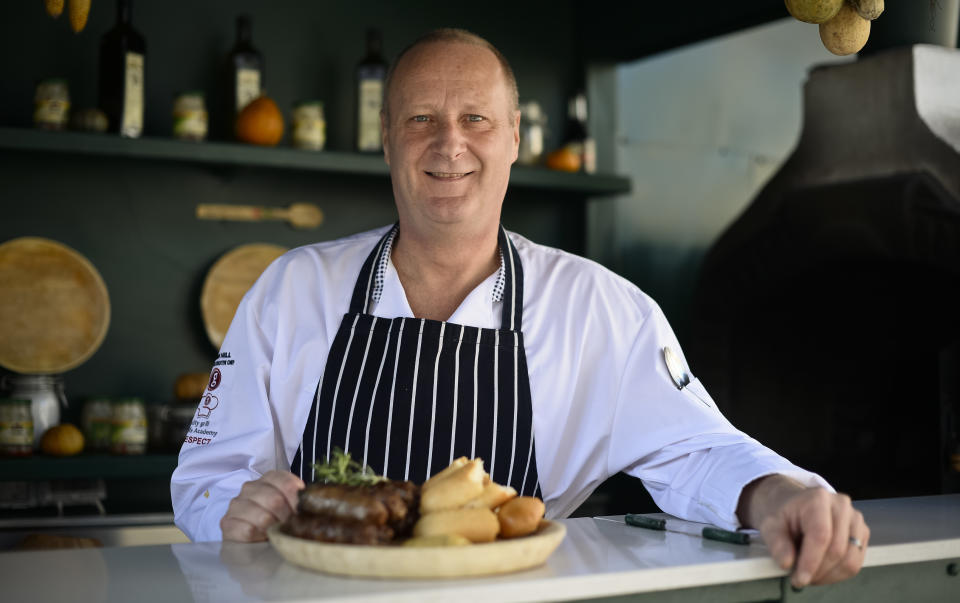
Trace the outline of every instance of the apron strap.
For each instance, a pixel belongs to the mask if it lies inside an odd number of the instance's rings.
[[[517,251],[501,224],[498,235],[498,243],[504,264],[504,287],[502,297],[502,308],[501,330],[522,331],[523,281],[523,268]],[[373,291],[375,275],[387,242],[398,227],[398,222],[383,236],[367,257],[357,278],[350,306],[350,314],[366,314]]]
[[[386,243],[397,229],[399,223],[395,223],[393,227],[386,232],[368,256],[363,265],[356,282],[350,306],[350,314],[367,314],[368,305],[372,295],[376,270]]]
[[[501,224],[498,239],[499,244],[504,264],[504,288],[502,298],[502,316],[501,329],[511,331],[522,331],[523,281],[523,269],[517,250]]]

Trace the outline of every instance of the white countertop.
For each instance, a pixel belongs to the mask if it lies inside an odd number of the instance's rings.
[[[269,544],[208,543],[54,551],[0,553],[0,592],[4,601],[139,601],[231,601],[463,601],[478,600],[502,602],[596,597],[775,578],[786,575],[769,557],[763,544],[737,545],[716,542],[682,534],[646,530],[603,519],[566,519],[567,537],[543,567],[501,576],[463,580],[378,580],[334,577],[301,569],[282,560]],[[854,504],[864,513],[873,532],[864,567],[960,557],[960,495],[860,501]]]

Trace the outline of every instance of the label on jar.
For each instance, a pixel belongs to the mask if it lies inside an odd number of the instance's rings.
[[[382,106],[382,100],[383,82],[378,79],[367,79],[359,82],[357,148],[361,151],[376,151],[381,150],[382,146],[380,127],[380,113]]]
[[[202,110],[189,110],[174,114],[173,133],[175,137],[188,140],[202,140],[207,136],[208,122],[207,111]]]
[[[111,440],[111,451],[117,454],[140,454],[145,451],[147,439],[147,425],[144,408],[142,402],[128,402],[114,405]]]
[[[39,125],[47,125],[59,127],[63,127],[67,122],[68,115],[70,104],[68,101],[52,99],[45,99],[36,101],[34,116],[34,122]]]
[[[144,95],[144,55],[128,51],[125,58],[126,65],[125,74],[124,99],[120,131],[120,135],[128,137],[139,137],[143,129]]]
[[[239,68],[236,73],[236,111],[239,112],[250,102],[259,97],[261,93],[261,74],[259,69]]]
[[[23,446],[32,447],[34,437],[32,420],[4,420],[0,419],[0,448],[4,448],[12,446]]]
[[[325,121],[321,111],[317,105],[298,107],[294,112],[293,143],[297,148],[312,150],[322,150],[325,144]]]

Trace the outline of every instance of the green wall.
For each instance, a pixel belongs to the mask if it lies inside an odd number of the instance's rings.
[[[229,167],[47,152],[0,151],[0,241],[27,235],[54,238],[80,251],[101,271],[111,295],[112,326],[101,348],[89,361],[65,375],[67,396],[77,402],[90,395],[142,395],[151,403],[170,401],[174,379],[182,372],[208,371],[216,351],[207,340],[198,309],[203,277],[216,259],[235,245],[264,241],[290,247],[330,239],[395,221],[388,178],[278,169]],[[388,58],[421,32],[437,26],[466,26],[496,43],[513,62],[523,97],[538,98],[558,124],[564,98],[581,71],[568,43],[575,25],[561,2],[544,15],[534,8],[496,2],[480,11],[446,3],[340,3],[171,0],[133,3],[134,24],[147,40],[146,136],[168,136],[173,95],[182,89],[207,89],[210,114],[216,110],[218,69],[233,42],[234,15],[245,10],[253,15],[255,43],[266,57],[267,90],[287,114],[295,99],[318,98],[325,100],[329,149],[349,150],[352,139],[353,67],[363,53],[364,31],[369,24],[383,28]],[[0,83],[0,126],[29,127],[36,79],[57,75],[68,78],[74,108],[96,103],[96,65],[99,36],[114,24],[113,2],[95,1],[86,30],[73,35],[64,16],[55,21],[46,15],[40,2],[10,2],[0,27],[0,50],[6,58]],[[518,189],[508,192],[503,223],[539,242],[583,252],[583,202],[575,197]],[[282,223],[250,224],[200,221],[193,218],[196,203],[237,203],[282,206],[303,201],[317,203],[325,213],[325,224],[315,231],[297,231]],[[542,26],[530,27],[534,17]]]

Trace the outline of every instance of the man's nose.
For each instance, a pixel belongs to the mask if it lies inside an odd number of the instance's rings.
[[[466,138],[462,128],[458,121],[453,119],[448,119],[439,121],[437,133],[434,143],[434,150],[446,159],[456,159],[466,151]]]

